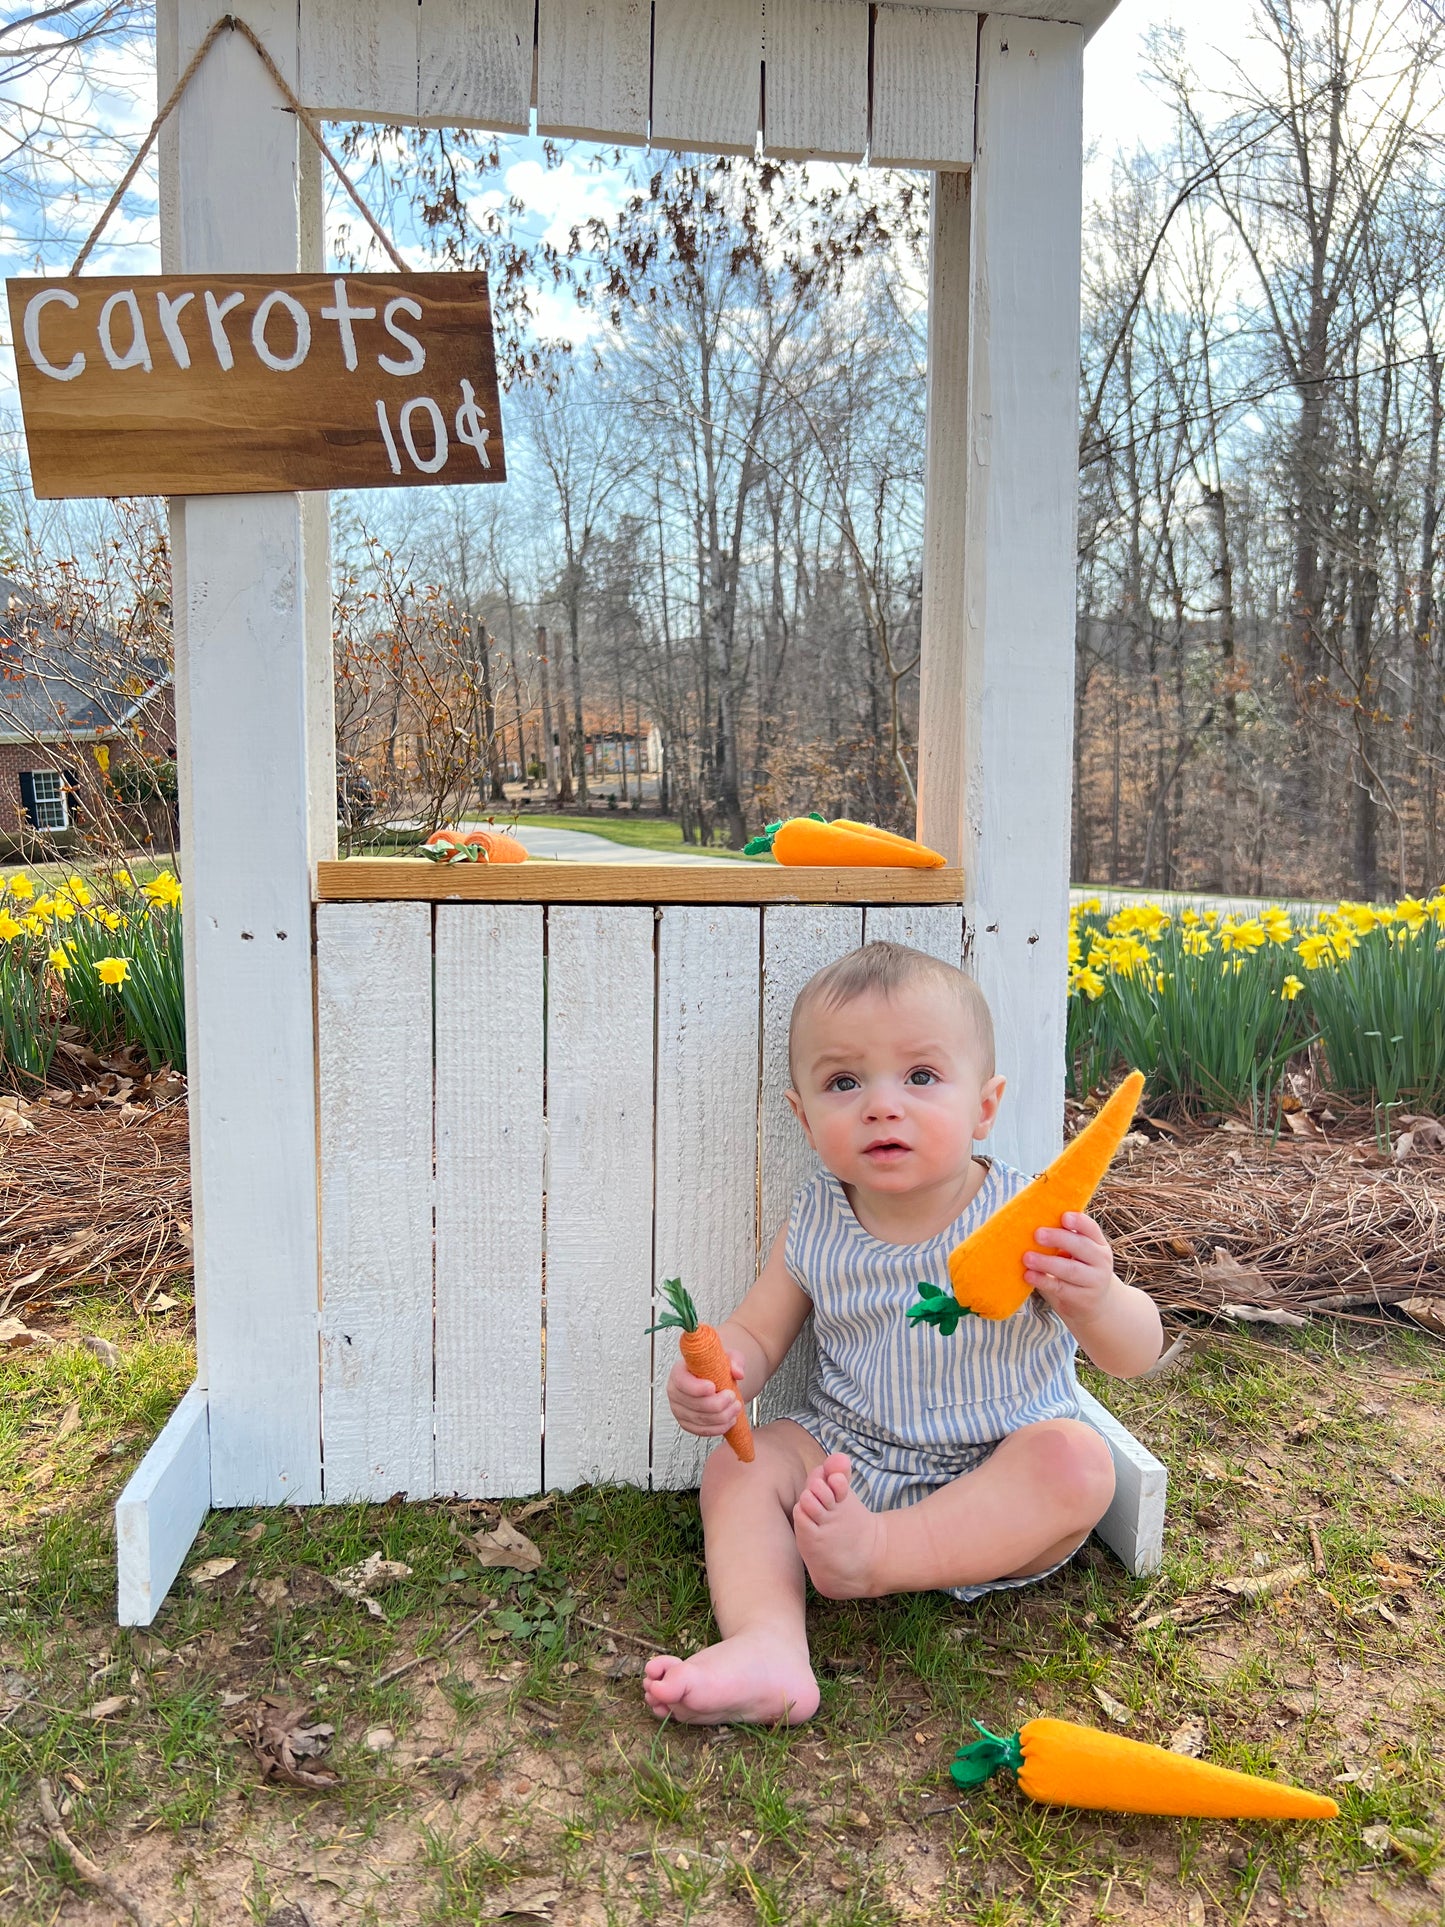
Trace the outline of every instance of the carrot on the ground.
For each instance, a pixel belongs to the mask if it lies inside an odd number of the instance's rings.
[[[679,1331],[679,1345],[683,1361],[694,1375],[709,1380],[718,1391],[737,1388],[721,1335],[711,1324],[699,1322],[695,1306],[679,1279],[663,1280],[661,1290],[670,1308],[648,1331],[675,1328]],[[723,1436],[741,1462],[754,1462],[755,1448],[745,1405],[733,1425]]]

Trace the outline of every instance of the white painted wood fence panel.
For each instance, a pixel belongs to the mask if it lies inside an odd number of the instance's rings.
[[[548,913],[547,1113],[550,1140],[546,1224],[546,1329],[544,1477],[549,1488],[608,1480],[647,1484],[651,1414],[652,1228],[653,1163],[654,910],[617,906],[553,906]]]
[[[705,1321],[717,1324],[734,1308],[754,1280],[756,1263],[760,966],[758,909],[740,906],[665,907],[658,926],[657,1083],[654,1281],[679,1275]],[[653,1360],[652,1481],[655,1487],[690,1487],[698,1482],[708,1445],[678,1429],[666,1403],[665,1383],[678,1355],[675,1332],[655,1334]]]
[[[543,912],[539,905],[438,905],[435,932],[436,1191],[435,1366],[436,1491],[443,1494],[512,1496],[541,1489],[543,1200],[545,1154]]]
[[[753,153],[760,124],[764,19],[762,0],[654,0],[651,130],[652,145],[712,153]]]
[[[649,108],[651,0],[539,0],[537,27],[537,124],[539,133],[638,143],[646,139]]]
[[[973,159],[975,70],[978,23],[976,14],[930,8],[882,5],[876,9],[873,44],[870,161],[873,165],[958,170]]]
[[[148,1625],[154,1619],[212,1504],[206,1391],[196,1382],[185,1394],[122,1492],[115,1508],[118,1590],[117,1617],[120,1625]]]
[[[852,0],[766,0],[765,41],[765,150],[781,158],[862,160],[868,137],[868,9]]]
[[[526,131],[529,124],[533,70],[534,0],[422,0],[418,23],[418,109],[422,121],[438,124],[478,124],[499,130]]]
[[[864,913],[863,942],[887,941],[910,947],[958,967],[962,965],[964,933],[962,907],[953,905],[893,905],[867,907]]]
[[[418,0],[305,0],[300,9],[300,95],[305,105],[331,117],[415,121],[418,111]]]
[[[317,906],[317,996],[320,1092],[321,1198],[321,1385],[325,1496],[328,1502],[386,1498],[400,1490],[416,1498],[433,1494],[432,1032],[432,912],[428,904],[334,904]]]
[[[779,1228],[785,1223],[793,1192],[819,1168],[815,1158],[784,1096],[789,1080],[787,1042],[790,1016],[798,992],[816,972],[860,945],[864,913],[855,907],[771,906],[763,913],[762,1063],[759,1132],[760,1178],[759,1257],[764,1259]],[[806,1386],[814,1355],[811,1323],[802,1333],[762,1396],[757,1413],[764,1422],[798,1402]]]

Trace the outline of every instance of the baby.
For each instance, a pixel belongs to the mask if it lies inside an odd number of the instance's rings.
[[[1025,1262],[1036,1293],[1010,1320],[963,1319],[951,1337],[906,1319],[920,1280],[946,1284],[948,1252],[1027,1181],[1018,1171],[972,1154],[995,1120],[1005,1084],[995,1072],[991,1016],[979,990],[960,970],[906,947],[874,942],[818,973],[804,988],[791,1014],[789,1102],[824,1169],[800,1189],[757,1281],[720,1331],[744,1400],[758,1396],[813,1313],[818,1353],[806,1399],[789,1415],[758,1428],[752,1465],[723,1448],[710,1455],[700,1487],[708,1576],[720,1641],[687,1659],[661,1655],[648,1662],[643,1688],[651,1712],[691,1723],[807,1721],[820,1702],[805,1633],[805,1576],[824,1597],[844,1600],[939,1588],[962,1600],[1040,1579],[1068,1561],[1106,1510],[1113,1494],[1112,1458],[1101,1436],[1077,1416],[1075,1347],[1112,1376],[1137,1376],[1160,1356],[1162,1329],[1153,1301],[1114,1277],[1111,1247],[1091,1217],[1070,1212],[1062,1230],[1043,1228]],[[720,1437],[739,1415],[738,1395],[717,1391],[678,1362],[668,1380],[669,1405],[682,1428],[701,1437]]]

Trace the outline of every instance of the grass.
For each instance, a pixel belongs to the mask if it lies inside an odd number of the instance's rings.
[[[992,1922],[1439,1921],[1445,1884],[1444,1503],[1437,1471],[1445,1442],[1445,1348],[1421,1335],[1325,1325],[1265,1336],[1200,1337],[1191,1359],[1162,1379],[1108,1387],[1109,1404],[1172,1466],[1167,1565],[1156,1581],[1135,1581],[1092,1546],[1053,1581],[962,1608],[935,1594],[810,1609],[824,1702],[815,1722],[788,1733],[659,1727],[642,1711],[635,1669],[649,1649],[711,1638],[695,1497],[606,1487],[561,1496],[522,1524],[545,1554],[535,1576],[480,1567],[467,1540],[498,1508],[418,1504],[212,1513],[188,1562],[237,1561],[210,1584],[183,1575],[148,1632],[115,1628],[110,1510],[115,1493],[192,1374],[184,1334],[85,1301],[52,1347],[0,1356],[0,1916],[19,1927],[51,1921],[80,1876],[33,1827],[41,1774],[69,1801],[72,1837],[146,1901],[156,1922],[258,1919],[289,1899],[363,1925],[478,1923],[511,1908],[541,1918],[881,1927],[921,1920]],[[1039,1809],[997,1782],[960,1800],[945,1769],[971,1715],[1002,1731],[1039,1712],[1104,1724],[1096,1687],[1130,1709],[1129,1734],[1154,1741],[1197,1724],[1209,1758],[1333,1790],[1345,1811],[1328,1827],[1157,1821]],[[331,1723],[339,1788],[323,1798],[266,1785],[234,1722],[263,1693]],[[1310,1562],[1313,1519],[1327,1567],[1278,1595],[1199,1617],[1215,1579]],[[380,1619],[329,1587],[327,1577],[375,1550],[410,1565],[412,1576],[379,1593]],[[75,1342],[86,1331],[116,1347],[115,1366]],[[105,1697],[128,1702],[105,1720],[89,1713]],[[397,1744],[372,1751],[365,1735],[381,1726]],[[390,1669],[421,1653],[428,1661],[389,1681]]]
[[[605,815],[536,814],[528,811],[516,820],[544,827],[582,831],[628,847],[667,852],[684,852],[710,858],[754,862],[772,862],[769,856],[743,857],[741,852],[716,843],[706,847],[684,842],[680,823],[672,819]],[[500,810],[495,813],[497,823],[504,827],[511,819]],[[473,815],[467,821],[486,822],[489,818]]]

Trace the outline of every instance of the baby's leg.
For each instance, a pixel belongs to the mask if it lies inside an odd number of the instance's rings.
[[[1057,1418],[1027,1426],[1006,1438],[982,1464],[913,1505],[889,1512],[871,1513],[849,1488],[849,1460],[833,1454],[809,1477],[794,1512],[797,1543],[815,1588],[827,1598],[875,1597],[898,1592],[958,1587],[1045,1571],[1077,1547],[1107,1509],[1113,1494],[1113,1467],[1108,1447],[1098,1433],[1081,1421]]]
[[[803,1722],[816,1711],[820,1694],[810,1666],[804,1623],[805,1570],[794,1538],[792,1512],[809,1474],[824,1461],[823,1449],[802,1427],[781,1419],[755,1431],[756,1460],[741,1464],[728,1446],[715,1448],[705,1469],[700,1492],[710,1592],[722,1640],[687,1659],[659,1655],[645,1666],[644,1693],[650,1711],[694,1724]]]

